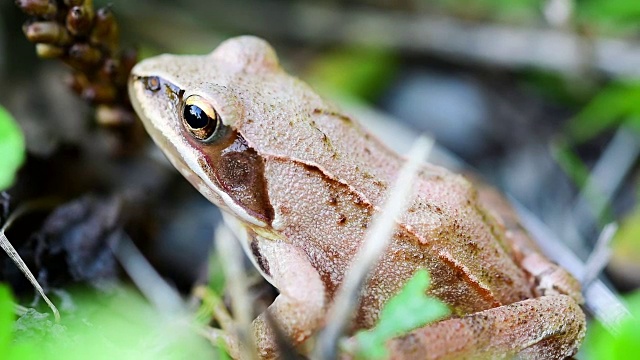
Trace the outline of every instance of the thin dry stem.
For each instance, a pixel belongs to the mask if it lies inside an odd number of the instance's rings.
[[[370,271],[380,257],[390,240],[397,223],[397,219],[405,210],[411,196],[420,165],[428,155],[433,145],[433,140],[425,137],[420,137],[415,142],[393,188],[391,190],[383,208],[374,215],[370,227],[358,253],[354,258],[357,259],[348,270],[341,287],[335,298],[334,306],[330,309],[327,319],[325,329],[320,333],[314,353],[313,359],[332,359],[336,358],[338,340],[352,319],[352,314],[358,300],[360,291]]]
[[[581,280],[581,284],[586,287],[594,281],[604,269],[609,261],[611,254],[610,244],[617,231],[618,227],[617,223],[608,223],[603,229],[600,234],[595,247],[586,262],[584,271]]]
[[[0,246],[16,265],[42,297],[52,311],[56,322],[60,322],[60,314],[57,308],[53,303],[46,295],[43,289],[31,271],[10,242],[6,236],[5,232],[17,218],[34,209],[44,206],[49,206],[53,200],[49,199],[45,199],[41,201],[29,203],[18,208],[8,217],[4,225],[0,229]]]
[[[584,264],[560,239],[557,235],[550,230],[548,226],[514,199],[509,199],[517,213],[524,228],[537,240],[544,253],[548,255],[551,259],[562,263],[562,266],[578,279],[582,278],[586,270]],[[585,307],[590,313],[612,333],[616,333],[621,320],[630,314],[626,306],[620,299],[615,292],[610,289],[599,279],[595,279],[591,284],[583,285],[583,292],[585,300]]]
[[[248,280],[243,265],[243,252],[238,243],[227,227],[221,224],[216,230],[215,235],[217,252],[224,255],[219,257],[226,280],[227,287],[230,293],[232,301],[232,310],[235,321],[235,332],[240,342],[240,351],[243,359],[256,359],[257,355],[253,333],[252,320],[251,314],[252,308],[248,292]]]
[[[58,310],[51,300],[46,296],[43,289],[34,276],[26,264],[19,255],[6,236],[5,233],[4,226],[0,231],[0,245],[5,252],[12,260],[26,277],[42,297],[52,311],[54,315],[56,323],[60,321],[60,314]]]
[[[609,143],[594,166],[571,211],[573,222],[566,225],[573,225],[575,229],[569,229],[565,238],[570,244],[583,244],[582,236],[589,233],[590,229],[598,227],[606,211],[610,206],[612,200],[631,171],[640,154],[640,140],[632,129],[622,126],[617,130],[615,135]]]
[[[112,247],[112,251],[118,260],[137,287],[152,304],[164,314],[173,314],[185,312],[186,307],[179,294],[164,280],[144,257],[126,234],[122,233],[118,245]]]

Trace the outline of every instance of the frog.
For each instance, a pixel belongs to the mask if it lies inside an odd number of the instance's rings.
[[[302,345],[322,329],[349,267],[355,261],[373,217],[380,209],[405,160],[339,107],[316,93],[310,86],[284,70],[271,44],[257,37],[248,35],[227,39],[206,55],[179,55],[165,54],[142,60],[131,71],[129,86],[130,100],[145,129],[175,168],[207,199],[222,210],[223,218],[240,242],[259,273],[280,292],[270,306],[252,322],[259,358],[279,358],[278,336],[283,336],[294,346]],[[504,197],[487,186],[477,186],[469,178],[425,161],[420,166],[406,210],[397,218],[392,238],[363,286],[349,331],[373,328],[384,306],[418,270],[426,268],[432,279],[427,293],[446,304],[452,315],[387,341],[386,347],[394,359],[424,358],[501,357],[556,359],[569,357],[577,352],[585,334],[586,323],[579,282],[564,269],[547,258],[523,228]]]

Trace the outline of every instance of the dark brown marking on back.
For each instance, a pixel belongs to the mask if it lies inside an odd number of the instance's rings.
[[[392,264],[399,264],[398,268],[428,269],[432,277],[432,284],[429,292],[454,308],[454,314],[458,316],[506,304],[523,297],[530,297],[528,288],[514,289],[514,294],[503,294],[501,284],[513,285],[517,279],[499,269],[489,266],[475,274],[466,269],[464,259],[460,262],[456,261],[456,255],[462,251],[477,257],[492,249],[481,250],[455,217],[444,222],[430,232],[422,232],[420,224],[410,227],[400,222],[390,245],[392,250],[384,254],[379,266],[384,271],[376,276],[383,276],[397,268]],[[356,192],[346,184],[332,178],[315,165],[299,162],[299,166],[306,170],[303,176],[322,176],[327,186],[326,189],[329,195],[326,202],[322,202],[327,208],[335,212],[336,220],[341,221],[340,214],[347,214],[345,226],[354,224],[364,229],[368,227],[374,207],[363,195]],[[324,252],[325,256],[320,263],[312,263],[319,272],[330,299],[342,278],[334,276],[322,263],[334,263],[333,257],[349,256],[338,251],[319,235],[312,242],[317,245],[311,249]],[[423,199],[423,203],[415,206],[415,212],[422,209],[443,216],[448,214],[445,210],[430,203],[427,199]],[[371,304],[370,308],[377,308],[378,297],[367,295],[361,299],[361,305]],[[368,213],[368,217],[356,216],[363,213]],[[364,320],[366,313],[358,313]],[[461,245],[463,250],[457,251]]]
[[[325,115],[339,118],[341,120],[347,123],[351,123],[352,122],[351,118],[341,113],[333,111],[323,109],[319,109],[317,108],[313,110],[313,114],[318,115]]]

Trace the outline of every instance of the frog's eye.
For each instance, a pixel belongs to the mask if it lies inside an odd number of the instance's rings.
[[[208,101],[197,95],[191,95],[185,100],[182,115],[182,120],[185,127],[193,137],[201,141],[211,141],[216,133],[222,126],[221,120],[218,114]]]

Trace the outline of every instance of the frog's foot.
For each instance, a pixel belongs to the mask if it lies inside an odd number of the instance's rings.
[[[387,345],[393,359],[437,359],[460,358],[511,358],[536,359],[562,359],[575,354],[585,334],[586,326],[585,315],[572,297],[564,295],[554,295],[530,299],[468,315],[461,318],[448,319],[416,330],[406,335],[389,341]]]
[[[564,269],[546,258],[539,253],[535,252],[530,252],[524,255],[521,266],[535,278],[536,288],[537,293],[543,296],[564,294],[570,296],[579,304],[585,303],[580,290],[580,283],[570,274]]]

